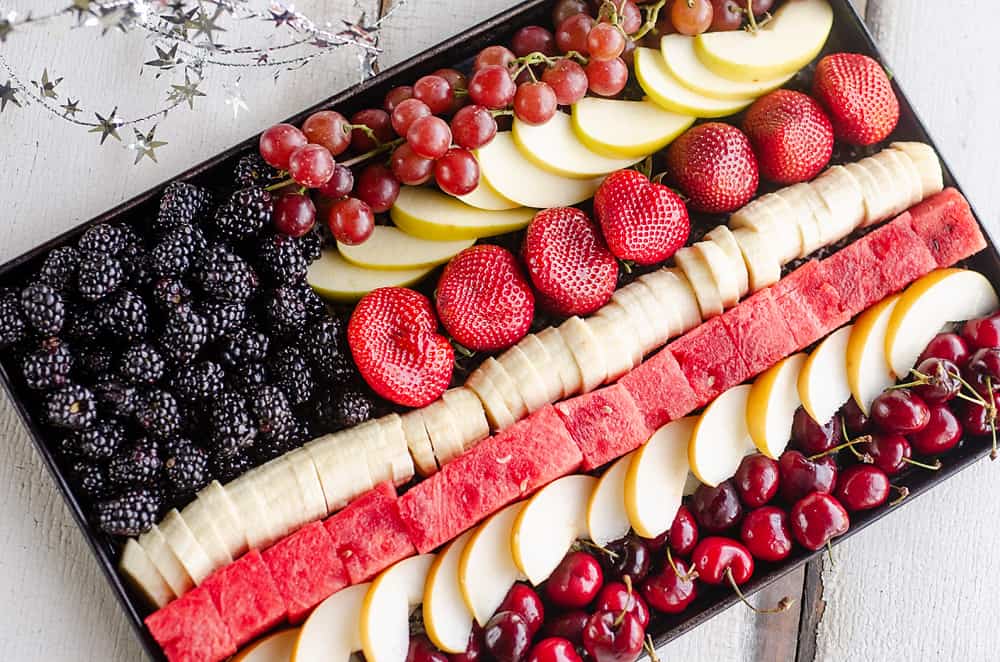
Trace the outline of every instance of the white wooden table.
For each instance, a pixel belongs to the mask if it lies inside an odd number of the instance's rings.
[[[743,607],[734,608],[662,650],[660,660],[775,662],[819,660],[942,661],[986,662],[998,659],[1000,628],[995,627],[1000,568],[1000,467],[985,461],[839,548],[835,565],[816,566],[806,586],[806,595],[821,595],[826,609],[801,621],[798,608],[780,616],[755,618]],[[133,155],[114,144],[98,149],[96,137],[36,111],[9,107],[0,117],[0,263],[174,175],[230,145],[358,80],[358,67],[352,55],[330,56],[273,84],[267,72],[245,74],[241,83],[251,110],[234,120],[219,91],[229,73],[212,71],[208,98],[195,100],[195,112],[180,109],[162,123],[157,135],[171,143],[158,152],[160,163],[132,166]],[[141,660],[141,652],[119,608],[6,398],[0,399],[0,576],[6,584],[0,604],[0,651],[12,661]],[[1000,19],[1000,5],[993,0],[950,0],[946,4],[905,0],[868,0],[867,19],[892,69],[902,83],[987,223],[999,232],[1000,187],[996,186],[1000,131],[996,108],[1000,61],[991,53]],[[136,114],[155,103],[165,84],[134,75],[148,48],[139,35],[110,35],[100,40],[89,30],[67,31],[64,26],[13,33],[0,48],[24,79],[37,79],[44,69],[67,78],[60,90],[103,113],[121,102],[120,114]],[[387,25],[382,38],[381,66],[398,62],[515,3],[510,0],[411,0]],[[378,16],[380,0],[299,0],[298,9],[314,16],[335,12]],[[801,595],[805,574],[800,572],[759,599],[763,606],[786,594]],[[20,10],[63,7],[67,0],[8,0],[3,8]]]

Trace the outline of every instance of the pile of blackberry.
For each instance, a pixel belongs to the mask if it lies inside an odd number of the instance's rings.
[[[0,289],[0,350],[36,397],[38,417],[57,435],[60,457],[98,527],[110,535],[133,536],[148,529],[170,508],[182,506],[211,480],[228,481],[316,436],[368,420],[380,405],[360,380],[346,344],[345,319],[332,312],[305,281],[306,270],[324,242],[317,230],[299,239],[275,233],[271,220],[272,200],[257,172],[259,158],[250,155],[235,168],[236,190],[213,191],[184,182],[167,186],[155,216],[133,226],[104,224],[87,229],[76,244],[52,250],[22,289]]]

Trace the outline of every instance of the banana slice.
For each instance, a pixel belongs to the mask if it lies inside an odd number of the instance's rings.
[[[553,359],[546,348],[535,334],[529,334],[519,341],[518,346],[540,373],[545,387],[545,397],[548,402],[555,402],[562,398],[563,384],[559,374],[551,369]]]
[[[677,265],[683,272],[692,286],[698,301],[702,319],[706,320],[721,314],[724,309],[722,296],[702,253],[692,247],[684,247],[675,254],[675,261]]]
[[[194,582],[171,548],[159,527],[154,525],[150,530],[139,536],[138,543],[175,596],[182,596],[194,586]]]
[[[845,164],[845,169],[854,176],[861,188],[865,207],[865,217],[861,227],[868,227],[882,220],[890,215],[892,206],[887,192],[883,192],[881,182],[873,176],[870,170],[862,166],[859,162]]]
[[[589,322],[599,318],[605,319],[608,323],[601,326],[602,342],[607,340],[621,346],[622,352],[629,358],[609,357],[609,376],[617,374],[621,366],[627,364],[625,370],[629,370],[633,367],[641,363],[644,353],[644,349],[637,330],[632,324],[632,317],[622,304],[613,301],[608,303],[592,316],[585,321]],[[598,329],[592,325],[596,334]]]
[[[291,467],[279,457],[263,465],[259,469],[257,485],[266,505],[262,515],[271,519],[271,529],[276,541],[297,529],[302,523],[302,513],[304,509],[295,474]]]
[[[672,330],[672,335],[679,335],[699,325],[702,321],[701,314],[696,295],[688,279],[680,269],[674,268],[665,268],[641,276],[638,280],[644,283],[656,298],[661,309],[672,310],[676,323]]]
[[[461,433],[459,423],[443,401],[439,399],[423,408],[423,415],[428,435],[430,439],[438,465],[443,466],[463,453]]]
[[[837,165],[828,169],[810,184],[831,212],[830,222],[820,228],[822,241],[827,244],[831,244],[848,235],[864,221],[865,209],[861,186],[853,175],[842,166]]]
[[[211,573],[215,569],[206,553],[196,539],[190,528],[176,509],[171,509],[159,524],[160,530],[171,549],[195,585],[200,585]]]
[[[389,474],[394,484],[398,486],[407,482],[414,476],[414,466],[407,446],[405,434],[402,427],[401,417],[393,413],[374,420],[379,429],[379,443],[373,451],[389,469]],[[477,398],[473,397],[478,407],[482,409]],[[485,426],[485,417],[482,422]]]
[[[895,188],[899,190],[901,200],[905,199],[906,209],[921,201],[923,197],[923,186],[920,174],[911,160],[902,153],[891,149],[886,149],[872,156],[874,161],[878,162],[888,171],[894,182]],[[904,195],[908,188],[909,194]]]
[[[767,236],[746,228],[741,228],[734,231],[734,237],[742,252],[749,276],[750,291],[756,292],[779,281],[781,277],[781,263],[776,255],[772,251],[772,243],[768,242]]]
[[[197,499],[184,508],[181,515],[196,540],[207,556],[213,568],[221,567],[233,561],[233,557],[220,535],[215,523],[215,513],[209,510],[204,501]],[[320,516],[325,515],[325,502],[324,511]]]
[[[409,476],[412,476],[412,465],[409,454],[401,444],[395,449],[387,449],[387,442],[383,437],[383,432],[377,420],[371,420],[342,432],[346,437],[355,451],[363,456],[367,465],[369,477],[373,485],[388,481],[396,482],[396,475],[409,469]],[[400,467],[401,462],[406,466]]]
[[[537,334],[538,340],[545,348],[551,358],[553,372],[557,373],[562,384],[562,398],[567,397],[580,391],[582,384],[582,374],[564,337],[556,327],[549,327]]]
[[[740,293],[736,277],[724,251],[718,245],[711,241],[701,241],[693,245],[694,250],[700,254],[709,270],[718,290],[723,308],[729,308],[735,305],[740,299]]]
[[[472,390],[463,387],[446,390],[442,396],[443,402],[452,415],[453,420],[457,422],[462,443],[461,447],[463,453],[489,435],[489,427],[481,401]]]
[[[240,520],[244,525],[245,533],[250,549],[265,549],[280,536],[273,531],[277,518],[275,513],[269,511],[267,503],[262,493],[261,482],[262,469],[258,468],[244,474],[235,480],[227,484],[225,488],[240,515]]]
[[[129,538],[124,546],[119,564],[119,569],[134,588],[141,593],[144,599],[151,605],[161,609],[176,597],[141,545],[134,539]]]
[[[660,290],[672,287],[676,282],[676,275],[664,269],[660,269],[640,277],[634,282],[643,285],[637,291],[647,311],[652,311],[648,314],[657,320],[657,336],[661,345],[674,336],[683,332],[684,322],[681,318],[681,312],[678,306],[671,300],[671,295],[662,296]],[[697,302],[692,295],[692,300],[697,311]]]
[[[896,150],[910,158],[920,174],[922,185],[922,197],[926,198],[943,190],[943,176],[941,164],[937,154],[932,146],[920,142],[895,142],[890,145],[891,149]]]
[[[595,315],[584,320],[599,343],[605,350],[606,372],[605,382],[609,383],[616,380],[631,370],[633,366],[632,346],[638,346],[631,334],[631,325],[623,315],[613,319],[605,316]]]
[[[492,428],[497,431],[502,430],[514,424],[517,420],[508,407],[507,403],[502,394],[490,377],[489,372],[485,367],[485,362],[467,378],[465,385],[473,391],[478,396],[482,403],[488,420]],[[492,360],[492,356],[487,362]]]
[[[718,245],[722,250],[728,262],[730,271],[735,277],[739,294],[738,299],[743,297],[748,292],[749,284],[748,272],[739,247],[735,240],[729,227],[725,225],[718,225],[706,234],[704,239]]]
[[[625,310],[630,322],[638,337],[643,354],[656,344],[652,321],[646,317],[646,313],[633,289],[626,286],[614,291],[611,301],[618,304]]]
[[[807,184],[801,183],[777,191],[775,195],[781,198],[788,204],[792,211],[791,217],[795,222],[799,231],[800,249],[798,257],[802,258],[812,253],[823,245],[821,238],[820,224],[814,210],[818,206],[823,205],[816,192]]]
[[[665,344],[672,336],[676,334],[680,324],[675,311],[671,308],[662,306],[658,298],[648,284],[638,279],[625,287],[633,291],[653,329],[652,345],[646,348],[648,352]],[[742,267],[742,257],[740,263]]]
[[[417,409],[406,413],[400,418],[409,451],[420,475],[426,477],[436,473],[438,467],[426,428],[421,410]]]
[[[351,437],[346,431],[322,437],[307,443],[304,447],[314,463],[322,486],[327,506],[327,512],[332,513],[342,508],[354,498],[370,490],[375,485],[369,470],[364,447],[360,445],[357,436]]]
[[[518,346],[516,345],[503,352],[497,360],[510,376],[516,385],[529,414],[550,403],[546,397],[547,388],[541,374],[536,367]]]
[[[868,171],[878,184],[883,196],[884,210],[880,220],[893,217],[906,209],[909,196],[909,185],[895,180],[893,175],[884,164],[872,157],[868,157],[858,162],[859,166]]]
[[[248,545],[240,515],[224,487],[217,480],[213,480],[197,494],[197,502],[203,503],[205,509],[209,514],[218,533],[230,556],[234,559],[242,555],[247,550]]]
[[[589,392],[604,382],[607,376],[607,364],[604,351],[590,327],[579,317],[575,316],[566,320],[563,324],[559,326],[559,330],[571,352],[582,375],[582,392]]]
[[[516,420],[520,420],[528,415],[528,407],[516,382],[505,366],[499,363],[497,359],[491,357],[480,365],[486,370],[488,375],[501,394],[509,410]]]
[[[302,522],[308,522],[322,518],[327,515],[325,498],[314,461],[306,450],[298,448],[282,456],[282,460],[289,465],[294,476],[302,505]]]
[[[800,234],[793,210],[784,199],[771,192],[754,200],[730,216],[729,226],[734,230],[741,228],[752,229],[768,237],[782,264],[798,258],[801,250]]]

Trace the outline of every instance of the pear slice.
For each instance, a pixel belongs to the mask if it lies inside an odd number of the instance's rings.
[[[797,353],[784,359],[757,377],[752,386],[748,399],[746,412],[747,424],[752,439],[758,450],[772,459],[780,457],[789,441],[794,415],[801,403],[798,391],[798,377],[807,358],[805,353]]]
[[[814,350],[805,361],[799,374],[798,389],[803,408],[821,426],[830,421],[843,404],[852,396],[848,380],[846,356],[848,344],[854,325],[848,325],[839,329],[825,338]]]
[[[587,526],[589,539],[601,547],[624,537],[629,531],[630,523],[624,500],[624,490],[626,475],[633,457],[634,451],[618,459],[608,468],[598,481],[590,496],[587,511]]]
[[[493,515],[473,531],[460,556],[458,571],[458,577],[462,598],[478,624],[484,627],[499,607],[514,583],[523,577],[514,561],[511,550],[511,536],[514,523],[524,505],[522,501],[507,507]]]
[[[285,630],[266,636],[242,651],[231,660],[231,662],[290,662],[297,641],[300,633],[300,628],[294,628]]]
[[[584,97],[572,107],[572,123],[577,138],[591,150],[614,158],[643,158],[664,148],[693,124],[695,117],[671,112],[648,100],[631,101],[593,97]]]
[[[148,604],[157,608],[162,608],[172,601],[176,596],[155,566],[144,549],[135,539],[129,538],[123,548],[119,565],[120,570],[136,590],[140,592]]]
[[[830,211],[830,222],[820,227],[821,240],[828,245],[832,244],[853,232],[864,220],[865,208],[861,186],[850,172],[842,166],[836,165],[827,170],[814,180],[810,184]]]
[[[711,98],[727,100],[743,100],[762,96],[784,85],[791,76],[787,74],[781,75],[774,78],[739,81],[720,76],[703,64],[696,51],[694,37],[677,33],[664,36],[659,45],[668,69],[684,86],[693,91]]]
[[[921,176],[923,199],[943,190],[943,175],[940,161],[934,148],[924,143],[918,142],[895,142],[890,145],[891,149],[896,150],[908,156],[914,164]]]
[[[639,278],[652,292],[657,299],[661,308],[673,308],[679,323],[673,331],[671,335],[679,335],[699,325],[702,319],[696,295],[688,279],[680,269],[674,268],[665,268],[645,274]]]
[[[591,329],[581,318],[574,316],[566,320],[558,329],[575,360],[582,377],[581,391],[585,393],[591,391],[605,381],[608,373],[608,368],[604,349]]]
[[[307,283],[323,297],[339,303],[353,303],[371,291],[383,287],[404,287],[412,285],[420,281],[432,271],[433,267],[393,270],[378,270],[359,267],[348,262],[335,250],[324,250],[320,258],[309,265],[307,273]]]
[[[542,124],[533,125],[523,122],[515,116],[511,133],[514,141],[521,153],[536,165],[551,173],[564,177],[579,179],[592,179],[627,167],[644,158],[646,154],[625,158],[616,158],[605,156],[592,150],[579,139],[575,133],[570,115],[557,111],[550,120]]]
[[[429,571],[435,559],[435,554],[423,554],[399,561],[381,573],[371,584],[360,610],[359,625],[363,652],[367,662],[398,662],[406,659],[410,640],[409,618],[414,609],[422,603]]]
[[[856,319],[846,349],[846,366],[848,382],[851,393],[857,405],[867,415],[872,401],[895,381],[886,359],[885,346],[886,333],[892,312],[899,298],[898,294],[880,302],[863,313]]]
[[[642,446],[634,452],[626,474],[624,486],[624,499],[629,520],[633,529],[643,538],[655,538],[670,529],[685,492],[689,474],[688,447],[696,421],[696,417],[686,417],[669,423],[661,428]]]
[[[542,489],[527,502],[515,521],[511,533],[511,550],[515,563],[521,572],[536,586],[546,580],[565,556],[574,541],[588,535],[587,514],[590,497],[597,483],[597,479],[587,475],[570,475],[558,479]]]
[[[702,253],[690,245],[679,250],[675,255],[675,262],[685,275],[696,295],[702,318],[706,320],[717,315],[721,315],[724,309],[722,296]]]
[[[291,658],[292,662],[348,662],[354,653],[362,650],[362,643],[359,619],[363,604],[371,586],[368,582],[342,589],[323,601],[310,615],[300,629]]]
[[[751,385],[741,385],[732,388],[722,394],[705,409],[695,424],[688,447],[688,457],[692,471],[701,482],[714,487],[733,476],[745,455],[756,450],[747,425],[746,411]]]
[[[422,615],[426,633],[435,646],[446,653],[460,654],[466,650],[472,628],[473,616],[462,596],[459,580],[459,562],[473,531],[467,531],[450,543],[440,552],[428,571],[424,590]]]
[[[338,242],[338,250],[343,258],[356,266],[368,269],[387,270],[406,270],[433,267],[446,262],[463,250],[473,245],[475,239],[463,239],[451,241],[432,241],[412,236],[392,226],[375,226],[373,233],[365,242],[357,245],[348,245]]]
[[[897,302],[890,318],[886,332],[886,354],[890,368],[897,379],[907,376],[922,351],[945,323],[969,320],[985,316],[995,312],[1000,308],[996,292],[986,277],[975,271],[960,269],[941,269],[924,276],[908,287]]]
[[[737,301],[747,294],[749,286],[748,272],[739,246],[729,227],[720,224],[705,234],[704,239],[718,246],[722,251],[728,264],[727,270],[735,277],[736,287],[738,293]]]
[[[582,374],[564,337],[556,327],[548,327],[537,334],[538,340],[545,348],[551,358],[550,369],[558,375],[562,384],[562,392],[561,397],[567,397],[580,391],[582,384]]]
[[[593,196],[604,177],[585,179],[570,178],[554,174],[537,166],[521,153],[514,141],[511,132],[500,132],[487,144],[476,151],[480,167],[480,173],[490,186],[502,196],[526,207],[545,208],[569,206],[577,204]],[[523,214],[525,210],[514,210],[509,212],[491,212],[497,214]],[[525,226],[534,212],[530,210]],[[404,226],[397,220],[397,225]]]
[[[741,250],[747,268],[749,279],[749,291],[756,292],[779,281],[781,277],[782,263],[772,248],[773,244],[768,235],[745,228],[738,228],[733,233],[734,237]]]
[[[776,255],[781,264],[797,259],[801,251],[800,234],[794,216],[795,212],[783,198],[771,192],[755,199],[731,215],[729,225],[734,230],[744,228],[753,230],[767,237],[771,247],[771,252]]]
[[[827,0],[789,0],[778,9],[770,21],[753,32],[739,30],[708,32],[695,36],[695,48],[699,59],[708,67],[721,76],[738,81],[750,81],[773,78],[793,74],[815,58],[826,42],[833,24],[833,12]]]
[[[678,114],[709,118],[723,117],[734,114],[748,106],[754,101],[753,97],[730,99],[718,99],[703,95],[684,86],[678,78],[668,68],[661,52],[655,49],[640,47],[635,50],[634,59],[634,68],[636,77],[641,87],[652,101],[667,110]]]
[[[475,189],[471,192],[461,196],[456,196],[459,200],[468,205],[478,209],[490,211],[502,211],[515,209],[521,206],[517,203],[505,198],[495,191],[484,179],[480,178],[479,182]]]
[[[482,210],[468,205],[453,197],[430,188],[405,186],[400,189],[398,197],[389,212],[391,218],[397,227],[411,236],[433,241],[457,241],[492,236],[520,230],[527,226],[535,214],[535,210],[521,207],[505,210]]]

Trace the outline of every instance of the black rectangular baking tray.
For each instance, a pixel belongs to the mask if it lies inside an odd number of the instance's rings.
[[[410,84],[420,76],[442,67],[465,63],[486,45],[508,41],[518,28],[531,24],[547,25],[553,0],[528,0],[398,65],[287,120],[298,125],[311,113],[324,108],[334,108],[346,114],[365,107],[379,106],[386,91],[395,85]],[[28,409],[33,397],[13,376],[14,368],[6,356],[0,363],[0,379],[35,446],[54,479],[149,658],[161,662],[166,660],[142,622],[149,611],[117,571],[115,544],[89,522],[57,459],[54,441]],[[22,283],[50,250],[74,241],[89,227],[104,222],[132,223],[155,214],[164,183],[0,266],[0,286]],[[938,472],[912,471],[896,482],[908,488],[911,495],[899,505],[853,516],[851,530],[833,543],[837,545],[901,506],[912,502],[918,496],[989,454],[989,447],[981,441],[968,439],[942,459],[943,467]],[[648,628],[658,648],[735,604],[738,598],[728,589],[703,590],[688,610],[680,616],[657,618]],[[833,30],[824,52],[851,51],[870,55],[889,68],[862,20],[848,0],[830,0],[835,16]],[[227,185],[236,159],[256,148],[255,136],[182,173],[177,179],[209,186]],[[754,593],[823,553],[799,549],[782,564],[762,564],[744,590],[748,595]],[[934,143],[896,80],[892,81],[901,105],[901,120],[892,138]],[[964,265],[984,273],[995,286],[1000,286],[1000,256],[990,231],[979,222],[990,245]],[[950,169],[943,163],[945,185],[959,188]]]

